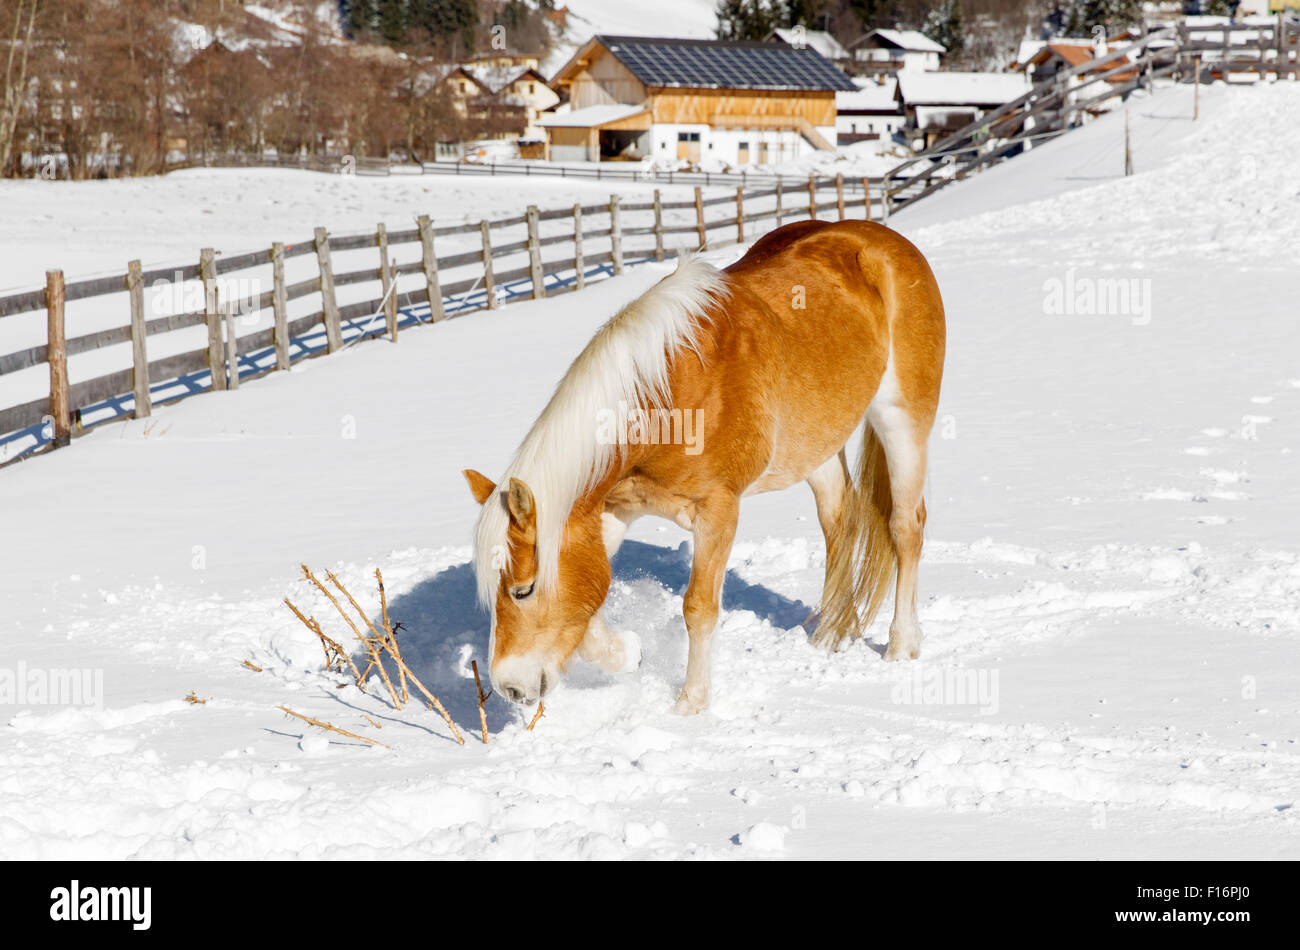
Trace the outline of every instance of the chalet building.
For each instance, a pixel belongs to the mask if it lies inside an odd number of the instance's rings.
[[[548,157],[555,161],[630,159],[726,166],[785,162],[819,150],[833,150],[836,144],[836,92],[857,90],[848,78],[811,47],[796,48],[780,42],[730,42],[599,35],[586,42],[552,79],[552,85],[568,92],[569,110],[540,120],[547,133]]]
[[[874,71],[892,72],[909,71],[933,71],[940,69],[942,57],[948,52],[946,48],[918,31],[904,30],[876,29],[850,44],[849,50],[856,66]]]
[[[1099,57],[1092,44],[1061,42],[1054,41],[1046,44],[1024,62],[1017,65],[1024,72],[1032,85],[1056,78],[1058,74],[1084,65]],[[1077,85],[1095,72],[1106,72],[1123,64],[1119,59],[1083,72],[1069,80],[1070,85]],[[1136,75],[1136,70],[1123,70],[1107,78],[1106,83],[1121,84],[1132,80]],[[1128,45],[1126,40],[1122,43],[1114,43],[1102,52],[1103,57],[1119,45]],[[1100,89],[1089,88],[1092,94],[1100,93]]]
[[[897,98],[905,119],[903,132],[912,148],[918,150],[927,148],[943,137],[968,125],[986,113],[1018,98],[1030,90],[1025,75],[1017,73],[929,72],[903,70],[897,76]]]
[[[454,106],[462,116],[487,126],[487,137],[500,139],[511,138],[526,142],[542,142],[546,135],[539,122],[541,115],[558,104],[560,99],[536,67],[525,64],[528,59],[535,63],[536,57],[503,57],[450,66],[434,85],[447,87]]]
[[[795,48],[810,47],[828,60],[834,63],[850,59],[850,54],[838,40],[826,31],[797,28],[778,28],[765,38],[765,42],[779,42]]]
[[[877,78],[860,78],[852,80],[858,88],[852,92],[845,91],[836,93],[837,121],[837,143],[841,146],[868,141],[876,142],[880,151],[885,151],[893,145],[894,136],[905,125],[905,115],[897,97],[897,78],[883,75]]]

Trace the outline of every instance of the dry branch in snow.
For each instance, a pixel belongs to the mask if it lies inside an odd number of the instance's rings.
[[[344,662],[352,673],[357,687],[363,691],[371,670],[377,670],[388,691],[393,706],[400,711],[409,700],[408,684],[413,685],[425,698],[430,709],[438,712],[447,724],[457,742],[464,746],[464,738],[444,706],[420,681],[405,662],[398,645],[394,626],[389,619],[386,595],[380,570],[375,572],[381,600],[381,628],[377,628],[346,587],[333,572],[326,571],[326,578],[343,596],[372,635],[367,636],[326,585],[304,564],[302,568],[304,577],[323,593],[350,628],[368,655],[370,661],[364,673],[359,671],[344,648],[326,634],[314,617],[307,617],[286,597],[285,602],[302,623],[318,637],[325,653],[327,669],[334,670]],[[399,673],[400,689],[393,684],[383,661],[384,653],[394,662]]]

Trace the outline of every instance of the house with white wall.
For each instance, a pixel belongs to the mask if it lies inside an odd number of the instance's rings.
[[[554,161],[649,160],[664,165],[682,163],[709,168],[778,163],[800,158],[817,151],[836,148],[836,93],[858,88],[812,47],[794,47],[782,42],[732,42],[597,35],[586,42],[552,78],[552,85],[569,93],[569,111],[541,118],[547,134],[547,156]]]
[[[889,72],[908,71],[931,71],[940,69],[942,57],[948,49],[919,31],[905,30],[876,29],[849,44],[848,49],[858,66]]]
[[[883,74],[877,77],[855,78],[856,91],[836,92],[837,128],[837,144],[841,146],[869,141],[875,142],[879,151],[885,151],[893,145],[894,136],[904,126],[905,118],[902,107],[897,98],[897,78]]]

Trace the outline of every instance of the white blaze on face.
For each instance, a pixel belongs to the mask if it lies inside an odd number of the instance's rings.
[[[560,677],[558,667],[548,662],[544,654],[538,651],[530,651],[529,653],[504,657],[491,663],[490,674],[493,687],[505,698],[513,702],[533,705],[558,684]]]

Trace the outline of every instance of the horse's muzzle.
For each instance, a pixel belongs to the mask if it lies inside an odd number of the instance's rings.
[[[548,692],[550,685],[546,671],[542,669],[538,673],[537,681],[529,683],[517,675],[507,675],[500,679],[494,678],[499,684],[499,690],[502,695],[513,703],[530,706],[541,700]]]

